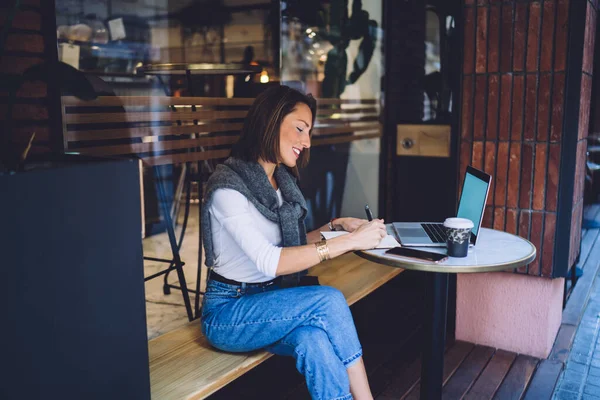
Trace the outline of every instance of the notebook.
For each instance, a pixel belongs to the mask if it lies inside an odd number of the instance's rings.
[[[388,234],[387,236],[383,238],[379,245],[375,248],[384,249],[396,247],[400,247],[400,245],[396,239],[392,235]],[[348,234],[350,232],[344,231],[328,231],[326,232],[320,232],[323,238],[327,240]]]

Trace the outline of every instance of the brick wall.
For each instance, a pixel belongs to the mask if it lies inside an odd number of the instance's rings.
[[[51,55],[47,48],[44,32],[48,31],[48,25],[43,22],[55,17],[54,12],[53,1],[31,0],[21,0],[19,9],[16,14],[7,38],[4,52],[0,60],[0,79],[4,82],[15,82],[26,69],[47,60]],[[52,107],[47,82],[41,81],[32,81],[24,84],[17,90],[16,101],[12,113],[14,137],[14,141],[18,150],[23,149],[31,134],[35,132],[36,136],[33,145],[32,152],[44,152],[49,150],[51,145],[51,124],[50,111]],[[8,90],[0,88],[0,123],[4,130],[7,126],[7,118]],[[10,11],[15,4],[15,0],[6,0],[0,6],[0,29],[3,29],[7,22]]]
[[[575,183],[569,261],[571,266],[579,250],[584,170],[573,171],[570,178],[559,182],[564,136],[578,133],[564,133],[566,77],[569,33],[569,0],[506,1],[464,0],[464,39],[463,79],[459,161],[462,172],[469,163],[494,176],[485,214],[484,226],[507,231],[529,239],[538,248],[538,257],[532,264],[521,268],[518,272],[547,277],[553,276],[559,192],[559,185]],[[580,120],[588,123],[593,43],[585,47],[584,66],[587,76],[582,81]],[[586,40],[593,42],[595,27],[595,8],[589,3],[586,24]],[[580,123],[577,165],[582,166],[585,153],[584,122]]]

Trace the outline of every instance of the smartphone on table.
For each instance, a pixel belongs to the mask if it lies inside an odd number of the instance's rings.
[[[426,261],[436,263],[442,262],[448,258],[447,254],[443,254],[410,248],[404,247],[395,247],[390,249],[385,252],[386,254],[400,256],[418,260],[421,261]]]

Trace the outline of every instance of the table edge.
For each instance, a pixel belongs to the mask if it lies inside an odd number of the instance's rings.
[[[532,247],[533,251],[526,256],[516,260],[508,262],[486,266],[480,266],[476,267],[470,266],[450,266],[442,264],[428,263],[412,262],[408,259],[396,260],[384,258],[367,253],[371,250],[361,250],[353,252],[359,256],[370,261],[380,264],[403,269],[427,272],[456,273],[476,273],[499,272],[517,268],[530,263],[535,260],[537,253],[537,249],[530,241],[526,239],[508,232],[500,231],[507,234],[515,236],[526,242]]]

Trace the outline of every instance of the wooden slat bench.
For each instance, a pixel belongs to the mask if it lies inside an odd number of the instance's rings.
[[[194,321],[180,328],[149,341],[151,392],[153,399],[203,399],[271,357],[270,353],[263,351],[248,353],[225,353],[211,347],[202,334],[199,321]],[[350,306],[401,273],[403,270],[373,263],[350,253],[311,268],[310,274],[318,276],[321,284],[336,287],[344,294]]]

